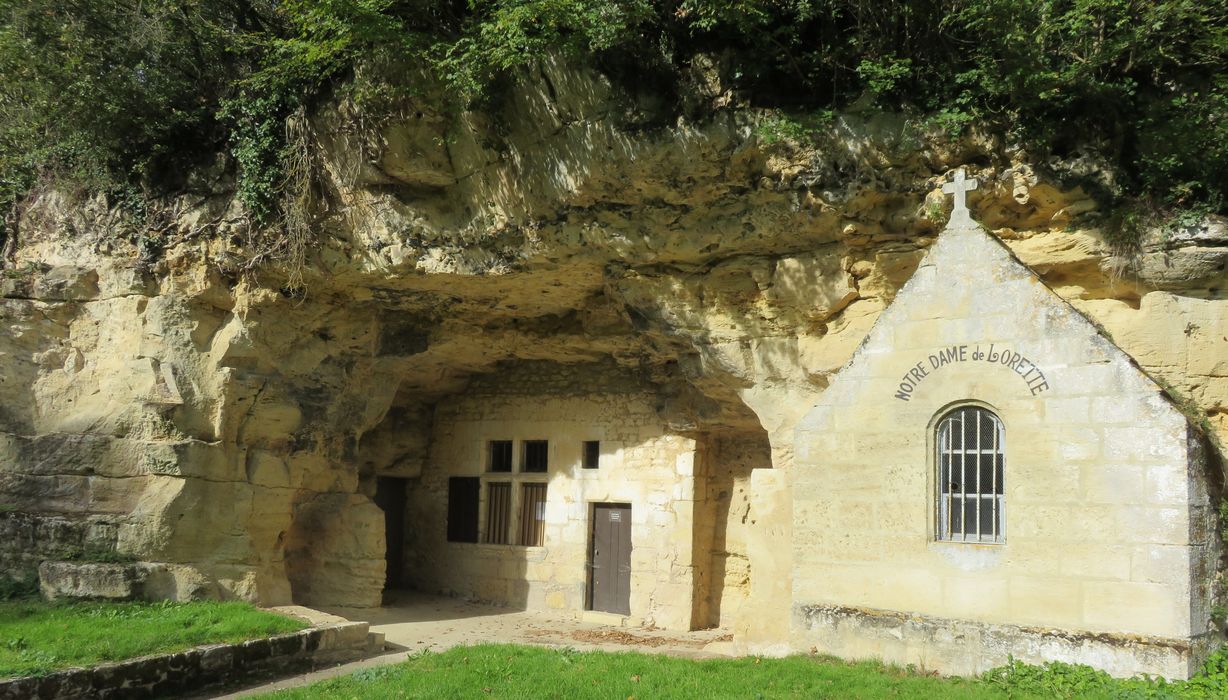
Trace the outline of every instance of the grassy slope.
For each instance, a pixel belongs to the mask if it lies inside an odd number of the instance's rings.
[[[882,698],[939,699],[1027,697],[1018,693],[1010,694],[972,680],[917,675],[869,663],[854,664],[803,657],[695,661],[650,654],[587,652],[503,645],[481,645],[414,657],[402,664],[377,668],[277,694],[275,698],[513,698],[536,699],[634,698],[670,699],[715,698]]]
[[[90,665],[155,653],[175,651],[206,643],[231,642],[295,631],[306,627],[306,623],[237,602],[198,602],[178,604],[154,603],[92,603],[54,604],[41,601],[0,601],[0,678],[42,673],[59,668]]]

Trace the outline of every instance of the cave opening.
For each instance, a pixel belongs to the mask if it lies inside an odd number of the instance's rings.
[[[404,571],[405,548],[407,521],[407,507],[408,479],[397,477],[379,477],[376,482],[376,488],[373,500],[383,513],[385,537],[385,559],[386,565],[384,585],[384,594],[386,599],[390,592],[402,588],[405,582]]]

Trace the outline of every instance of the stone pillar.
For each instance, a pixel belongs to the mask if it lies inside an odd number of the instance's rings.
[[[775,469],[753,469],[751,477],[751,511],[754,525],[747,533],[747,549],[750,560],[751,581],[749,598],[736,626],[734,645],[737,652],[781,656],[791,652],[788,644],[792,593],[792,505],[787,472]]]

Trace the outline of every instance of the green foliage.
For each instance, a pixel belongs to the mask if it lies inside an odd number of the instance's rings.
[[[1228,605],[1222,604],[1217,604],[1212,606],[1210,618],[1216,625],[1223,627],[1228,621]]]
[[[37,575],[31,573],[24,576],[14,577],[7,575],[0,575],[0,601],[27,598],[37,596],[39,592],[39,583]]]
[[[65,548],[57,552],[56,556],[66,561],[101,563],[129,563],[137,560],[134,556],[116,551],[115,548],[89,544],[78,547]]]
[[[912,73],[912,60],[907,58],[901,59],[891,55],[873,59],[869,58],[862,59],[857,68],[857,73],[864,82],[867,88],[877,95],[883,96],[895,94],[898,87],[902,85]]]
[[[238,166],[237,194],[256,223],[269,223],[277,214],[277,201],[285,175],[284,165],[286,145],[284,120],[289,112],[288,102],[277,95],[264,95],[254,96],[242,92],[238,97],[224,101],[219,114],[231,127],[231,154]]]
[[[1145,2],[1138,0],[1049,0],[1032,4],[1034,11],[1024,13],[1010,0],[979,0],[950,15],[943,25],[956,33],[979,37],[982,47],[970,53],[978,59],[959,76],[965,89],[981,95],[977,101],[987,110],[998,110],[1015,119],[1034,137],[1043,137],[1061,147],[1076,139],[1105,139],[1133,178],[1136,192],[1148,192],[1179,205],[1202,201],[1221,206],[1228,180],[1228,121],[1228,85],[1223,74],[1228,56],[1228,3],[1196,0]]]
[[[302,622],[239,602],[143,603],[50,603],[39,600],[0,602],[0,677],[39,674],[70,666],[85,666],[155,653],[171,652],[206,643],[230,642],[297,631],[307,626]]]
[[[976,121],[976,114],[956,108],[942,108],[931,115],[932,123],[952,138],[959,136],[969,125]]]
[[[1007,665],[988,672],[981,677],[987,684],[1010,692],[1049,698],[1120,698],[1143,699],[1222,698],[1228,696],[1228,647],[1213,653],[1196,676],[1187,681],[1168,681],[1162,678],[1141,676],[1129,679],[1116,679],[1103,672],[1087,666],[1053,662],[1036,667],[1013,660]]]
[[[419,34],[409,30],[399,12],[407,12],[414,3],[398,3],[393,0],[291,0],[278,4],[271,29],[244,37],[255,62],[254,71],[236,80],[237,94],[222,101],[219,114],[230,127],[231,153],[239,166],[238,194],[257,224],[269,224],[279,212],[279,199],[284,187],[289,148],[286,142],[286,119],[299,107],[307,103],[334,79],[350,72],[359,61],[373,62],[399,55],[415,56],[423,46]]]
[[[596,65],[643,85],[668,87],[696,54],[718,55],[743,103],[807,115],[837,110],[868,94],[880,108],[916,112],[952,136],[976,122],[1004,131],[1040,155],[1095,144],[1120,166],[1127,193],[1177,207],[1224,211],[1228,195],[1228,0],[940,0],[871,3],[855,0],[285,0],[0,0],[0,209],[7,209],[45,176],[100,192],[134,186],[142,192],[175,186],[196,160],[224,148],[233,155],[242,199],[257,222],[277,222],[287,178],[286,119],[340,88],[372,109],[390,109],[428,84],[444,86],[440,99],[459,107],[498,95],[492,88],[537,62],[555,56]],[[768,122],[764,132],[786,138],[809,130]]]
[[[904,697],[930,698],[1223,698],[1228,692],[1228,649],[1215,653],[1196,677],[1182,683],[1155,678],[1115,679],[1090,667],[1058,663],[1033,666],[1014,661],[977,679],[943,678],[869,662],[847,663],[832,659],[797,656],[780,659],[748,658],[697,661],[638,653],[577,652],[573,650],[487,644],[413,656],[404,663],[367,670],[274,695],[279,698],[378,698],[398,695],[444,697],[602,698],[619,697],[688,698]]]
[[[12,203],[41,174],[50,173],[89,188],[104,189],[118,179],[162,177],[215,139],[213,107],[229,81],[234,16],[226,4],[199,0],[0,0],[0,206]]]
[[[1040,697],[1067,698],[1106,697],[1118,682],[1104,672],[1081,665],[1075,665],[1059,662],[1052,662],[1039,666],[1030,665],[1013,659],[1007,666],[996,668],[984,674],[983,679],[991,685]]]
[[[416,655],[399,664],[372,669],[271,695],[278,698],[390,698],[394,697],[568,699],[651,698],[658,700],[705,698],[903,698],[947,700],[1008,697],[1007,693],[971,680],[918,674],[869,662],[851,663],[800,656],[778,659],[752,657],[696,661],[656,654],[594,652],[521,646],[484,644]]]
[[[598,55],[613,48],[632,44],[639,40],[642,31],[659,20],[651,0],[472,0],[469,4],[471,14],[466,19],[460,36],[446,38],[433,46],[433,53],[443,57],[432,64],[460,100],[471,101],[482,95],[489,84],[509,71],[551,55],[579,57]]]
[[[835,119],[835,113],[829,110],[806,114],[794,114],[776,113],[766,116],[756,127],[755,132],[761,141],[768,145],[784,141],[789,141],[802,143],[813,142],[817,136],[832,129]]]
[[[1226,542],[1228,542],[1228,499],[1222,499],[1219,505],[1218,512],[1221,538]]]

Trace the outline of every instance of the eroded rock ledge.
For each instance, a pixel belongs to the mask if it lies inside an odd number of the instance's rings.
[[[243,214],[221,176],[166,204],[167,222],[155,248],[117,238],[124,216],[98,199],[80,205],[48,192],[26,209],[15,259],[0,283],[0,527],[0,563],[16,575],[45,559],[96,550],[168,566],[177,596],[236,596],[275,605],[292,602],[297,579],[313,579],[316,600],[355,606],[378,604],[384,569],[381,515],[372,501],[375,476],[416,476],[429,452],[434,407],[478,378],[526,362],[619,368],[653,388],[656,411],[671,431],[704,438],[764,434],[774,468],[789,470],[793,427],[912,272],[947,213],[939,187],[950,169],[966,167],[984,183],[969,199],[975,215],[1061,295],[1102,326],[1150,373],[1170,385],[1222,440],[1228,438],[1227,226],[1217,220],[1148,237],[1138,251],[1123,255],[1105,241],[1104,216],[1082,183],[1112,180],[1086,158],[1040,163],[986,135],[952,140],[889,114],[849,114],[818,144],[766,143],[756,135],[754,114],[720,110],[707,122],[646,130],[599,76],[549,67],[552,89],[530,84],[513,94],[499,123],[479,113],[452,117],[423,108],[377,130],[361,131],[343,104],[313,117],[310,147],[320,165],[311,211],[314,242],[299,287],[274,263],[243,273],[242,262],[261,251],[248,247]],[[312,562],[324,562],[347,576],[323,576]]]

